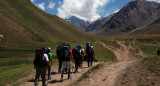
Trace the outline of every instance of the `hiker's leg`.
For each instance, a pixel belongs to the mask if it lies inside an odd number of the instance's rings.
[[[61,80],[63,80],[63,75],[66,68],[67,68],[66,61],[62,61],[63,68],[61,74]]]
[[[71,69],[72,68],[68,68],[68,79],[70,79]]]
[[[49,67],[41,67],[41,74],[42,82],[42,86],[46,86],[46,78],[47,68]]]
[[[59,68],[58,72],[61,72],[62,66],[62,61],[63,60],[59,59]]]
[[[67,61],[67,65],[68,73],[68,79],[70,79],[71,69],[71,62],[69,61]]]
[[[75,73],[76,73],[78,68],[77,61],[75,58]]]
[[[51,77],[51,66],[48,66],[48,81]]]
[[[93,60],[93,56],[91,56],[91,65],[92,67]]]
[[[64,72],[65,69],[63,68],[61,72],[61,80],[63,80],[63,76]]]
[[[40,71],[38,67],[36,67],[36,71],[35,80],[35,84],[38,84],[39,82],[40,75]]]
[[[89,68],[90,66],[90,57],[88,55],[88,61],[87,59],[88,65]]]

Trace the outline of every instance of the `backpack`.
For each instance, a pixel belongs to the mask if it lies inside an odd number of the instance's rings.
[[[69,51],[70,49],[70,45],[63,45],[62,47],[61,54],[62,52],[62,57],[63,61],[70,61],[70,55]]]
[[[48,66],[46,65],[48,65],[44,56],[43,50],[42,49],[38,49],[36,50],[35,51],[36,56],[35,54],[35,56],[34,65],[38,67]]]
[[[60,59],[62,56],[62,51],[61,53],[62,49],[62,45],[59,45],[56,50],[57,57]]]
[[[74,59],[77,59],[78,57],[78,48],[76,47],[74,47],[72,51]]]
[[[93,54],[92,44],[89,42],[86,44],[86,54]]]

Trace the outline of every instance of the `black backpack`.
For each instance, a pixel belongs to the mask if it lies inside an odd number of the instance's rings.
[[[93,54],[92,44],[90,42],[86,44],[86,54]]]
[[[62,48],[61,53],[62,51],[62,60],[65,61],[70,61],[70,55],[69,51],[70,49],[70,45],[63,45]]]
[[[35,49],[36,57],[35,55],[34,65],[38,67],[41,67],[48,66],[46,59],[44,56],[43,50],[39,49],[37,49],[36,51]]]
[[[79,54],[79,49],[76,47],[74,47],[72,51],[74,59],[78,59],[80,52]]]
[[[59,45],[56,50],[57,57],[60,59],[62,56],[62,45]]]

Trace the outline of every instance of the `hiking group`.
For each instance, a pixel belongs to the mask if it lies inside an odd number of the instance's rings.
[[[92,66],[92,62],[94,61],[94,54],[95,56],[94,48],[92,44],[93,43],[87,42],[86,45],[86,53],[84,50],[82,45],[80,44],[76,46],[71,50],[71,48],[69,44],[63,44],[58,46],[56,50],[56,54],[58,58],[59,63],[58,68],[58,73],[61,73],[60,81],[63,81],[63,76],[65,71],[68,75],[68,79],[71,79],[71,68],[73,73],[73,68],[75,73],[79,72],[78,69],[80,67],[82,67],[83,61],[87,61],[88,67]],[[51,78],[51,70],[52,60],[53,56],[51,52],[51,48],[41,47],[43,48],[37,49],[36,48],[35,52],[34,67],[36,69],[35,82],[34,81],[35,86],[37,86],[39,82],[40,77],[41,75],[42,82],[42,86],[47,86],[49,78],[50,80]],[[46,80],[46,75],[48,75],[48,77]],[[73,61],[75,65],[74,67],[73,65]],[[48,74],[47,72],[48,70]]]

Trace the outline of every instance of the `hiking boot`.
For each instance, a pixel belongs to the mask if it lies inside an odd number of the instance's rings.
[[[61,77],[60,81],[63,82],[63,78]]]
[[[68,79],[71,79],[70,74],[68,75]]]
[[[36,82],[35,81],[34,86],[38,86],[38,82]]]

